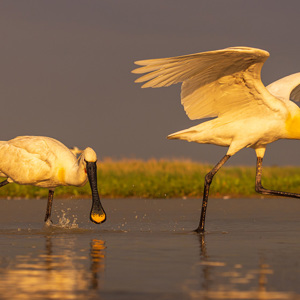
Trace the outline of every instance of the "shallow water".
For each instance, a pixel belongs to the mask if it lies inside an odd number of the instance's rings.
[[[192,232],[198,224],[200,211],[200,199],[146,200],[136,199],[102,200],[108,216],[106,223],[99,225],[92,224],[89,219],[90,200],[67,199],[54,199],[53,216],[53,226],[44,226],[43,221],[47,200],[0,200],[0,299],[110,299],[114,300],[161,299],[300,299],[300,260],[299,256],[300,244],[300,200],[288,199],[266,198],[268,199],[210,199],[208,209],[206,235],[199,235]]]

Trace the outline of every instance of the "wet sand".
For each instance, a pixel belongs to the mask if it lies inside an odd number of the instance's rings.
[[[43,221],[46,205],[46,199],[8,200],[0,200],[0,299],[101,299],[105,300],[167,299],[300,299],[300,260],[299,256],[300,244],[300,201],[296,199],[276,198],[257,199],[209,199],[206,234],[200,235],[191,232],[198,226],[201,200],[197,199],[166,199],[151,200],[135,199],[101,200],[108,216],[107,222],[101,225],[92,224],[89,220],[90,200],[66,199],[54,199],[53,216],[53,226],[45,228]]]

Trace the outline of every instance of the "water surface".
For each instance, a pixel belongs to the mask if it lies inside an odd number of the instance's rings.
[[[200,199],[165,199],[151,200],[135,199],[101,200],[108,216],[107,222],[101,225],[92,224],[89,220],[90,200],[84,199],[54,199],[53,218],[53,226],[44,226],[43,221],[46,205],[46,199],[8,200],[0,200],[0,299],[110,299],[114,300],[159,299],[300,299],[300,261],[299,257],[300,243],[300,201],[295,199],[275,198],[259,199],[209,199],[206,234],[199,235],[192,232],[198,225],[200,210]]]

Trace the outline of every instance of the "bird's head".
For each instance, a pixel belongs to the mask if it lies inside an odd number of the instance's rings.
[[[97,162],[97,157],[96,153],[92,148],[88,147],[83,151],[83,157],[86,163],[87,162]]]

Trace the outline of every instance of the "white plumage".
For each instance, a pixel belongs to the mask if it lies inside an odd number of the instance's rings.
[[[180,139],[202,143],[208,143],[228,147],[228,151],[224,157],[206,177],[206,179],[200,225],[196,231],[204,231],[205,213],[210,183],[214,175],[229,158],[243,148],[250,147],[254,149],[258,158],[257,163],[256,191],[266,194],[277,194],[293,197],[300,197],[296,194],[266,190],[261,187],[261,174],[262,160],[267,144],[283,138],[290,139],[300,139],[300,108],[288,98],[296,101],[300,101],[300,72],[283,78],[265,87],[261,81],[261,68],[269,55],[268,51],[246,47],[232,47],[226,49],[168,58],[145,60],[134,62],[142,67],[136,69],[132,72],[137,74],[148,73],[137,79],[136,82],[147,82],[141,87],[161,87],[182,82],[181,93],[181,101],[187,114],[190,119],[198,119],[212,117],[216,118],[192,127],[175,133],[168,136],[169,139]]]
[[[45,221],[50,219],[53,194],[56,187],[61,186],[84,186],[89,179],[92,190],[93,202],[91,213],[91,220],[96,223],[100,223],[105,221],[105,213],[101,205],[97,189],[96,166],[97,156],[94,150],[90,148],[86,148],[82,153],[78,160],[73,152],[78,150],[70,150],[60,142],[52,138],[36,136],[20,136],[8,141],[0,141],[0,176],[8,178],[0,184],[0,186],[13,182],[23,185],[30,185],[47,188],[49,189],[48,206],[46,214]]]

